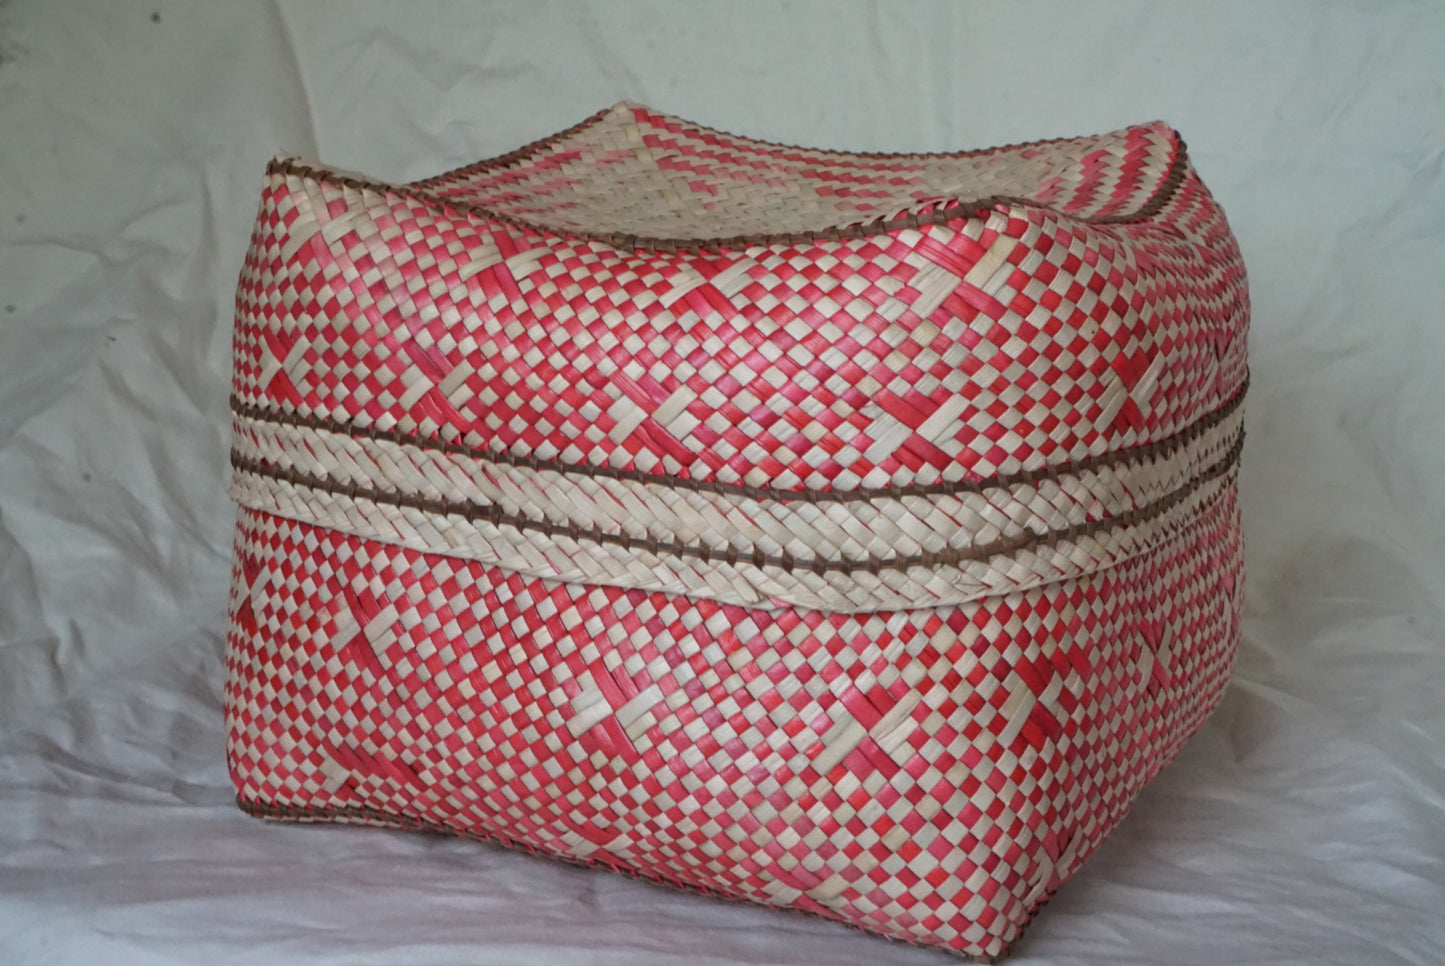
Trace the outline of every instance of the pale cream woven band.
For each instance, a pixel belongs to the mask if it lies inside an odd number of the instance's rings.
[[[1187,432],[1147,447],[1037,473],[974,483],[877,491],[808,493],[741,487],[701,487],[671,478],[598,474],[586,467],[527,465],[412,440],[346,432],[346,426],[236,414],[233,497],[245,507],[423,551],[470,558],[537,577],[685,594],[753,607],[803,607],[836,612],[857,612],[959,603],[1091,573],[1151,548],[1212,501],[1233,474],[1241,439],[1242,409],[1239,398]]]

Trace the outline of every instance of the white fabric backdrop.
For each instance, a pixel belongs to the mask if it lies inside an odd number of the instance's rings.
[[[945,964],[950,956],[892,945],[825,922],[715,902],[461,842],[377,831],[266,826],[235,810],[222,760],[221,653],[232,511],[226,499],[230,301],[266,159],[294,151],[391,180],[412,179],[523,144],[624,98],[739,133],[803,144],[866,150],[944,150],[1106,130],[1159,116],[1182,130],[1200,171],[1230,214],[1251,271],[1254,292],[1253,379],[1244,477],[1251,596],[1239,671],[1223,706],[1102,850],[1037,919],[1015,951],[1016,964],[1445,963],[1445,311],[1445,5],[1423,2],[784,3],[184,3],[179,0],[14,0],[0,5],[0,963]]]

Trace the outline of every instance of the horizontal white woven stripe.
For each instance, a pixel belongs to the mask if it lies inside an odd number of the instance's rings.
[[[1174,446],[1159,447],[1121,462],[1085,464],[1073,472],[962,492],[892,497],[810,500],[799,494],[791,499],[760,499],[736,490],[713,491],[675,485],[665,478],[650,481],[501,463],[475,455],[395,440],[353,436],[336,430],[236,415],[234,422],[234,452],[241,465],[261,463],[283,474],[300,473],[324,482],[326,488],[354,489],[494,509],[509,519],[535,521],[636,540],[723,550],[840,562],[915,556],[1088,524],[1150,504],[1181,487],[1219,460],[1239,433],[1243,415],[1237,407],[1212,426]]]
[[[243,506],[358,536],[432,553],[467,558],[541,578],[675,593],[764,609],[802,607],[824,611],[852,613],[958,604],[1092,573],[1147,551],[1196,517],[1234,482],[1238,444],[1199,481],[1113,522],[1075,534],[1060,530],[1056,537],[1008,552],[954,564],[825,571],[708,559],[616,545],[450,513],[441,513],[298,484],[237,468],[232,497]]]

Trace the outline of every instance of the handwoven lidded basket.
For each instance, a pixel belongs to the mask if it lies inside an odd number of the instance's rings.
[[[1155,123],[1104,135],[949,155],[858,155],[755,142],[624,104],[523,150],[415,184],[390,185],[292,158],[272,162],[238,292],[234,376],[234,495],[239,503],[226,689],[230,766],[243,809],[268,818],[354,822],[461,833],[712,893],[822,914],[887,936],[979,957],[996,956],[1099,842],[1220,699],[1238,643],[1241,599],[1240,519],[1236,497],[1248,308],[1243,262],[1224,218],[1170,127]]]

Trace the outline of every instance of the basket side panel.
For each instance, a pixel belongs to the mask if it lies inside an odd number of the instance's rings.
[[[373,821],[474,835],[724,895],[821,914],[890,936],[974,955],[995,955],[1116,823],[1145,783],[1200,724],[1223,691],[1239,636],[1239,511],[1231,478],[1191,527],[1148,553],[1086,577],[962,606],[856,615],[789,609],[766,612],[665,594],[527,578],[463,560],[362,540],[251,510],[241,511],[228,649],[228,757],[242,805],[278,817]]]

